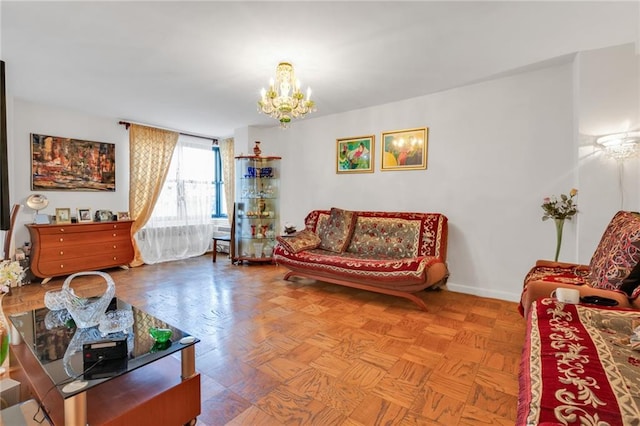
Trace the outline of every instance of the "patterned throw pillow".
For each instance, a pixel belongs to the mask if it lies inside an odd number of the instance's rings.
[[[588,280],[593,287],[612,290],[619,290],[623,281],[630,273],[634,267],[640,260],[640,214],[620,210],[613,218],[606,229],[590,262],[590,273]]]
[[[632,270],[630,274],[623,280],[620,289],[626,293],[630,299],[634,300],[640,296],[640,261]]]
[[[332,208],[328,219],[319,227],[318,232],[321,242],[319,248],[338,253],[344,252],[348,247],[355,228],[357,217],[356,212],[344,210],[336,208]]]
[[[316,248],[320,245],[321,240],[315,233],[309,230],[304,230],[291,237],[276,236],[277,241],[291,253],[297,253],[304,250],[308,250]]]

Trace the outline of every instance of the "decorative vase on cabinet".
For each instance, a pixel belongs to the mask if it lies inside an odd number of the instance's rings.
[[[279,169],[281,157],[267,156],[258,155],[251,156],[242,156],[236,157],[236,196],[232,229],[233,246],[231,255],[233,263],[250,262],[271,262],[273,248],[279,229]]]

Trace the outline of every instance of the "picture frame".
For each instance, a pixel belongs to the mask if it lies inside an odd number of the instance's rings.
[[[126,220],[130,220],[130,216],[128,211],[126,212],[118,212],[117,215],[117,220],[119,221]]]
[[[336,174],[362,173],[370,173],[374,171],[375,135],[361,136],[336,139]]]
[[[97,222],[101,222],[112,221],[113,219],[113,215],[112,211],[108,210],[103,210],[99,209],[98,211],[97,209],[94,215],[94,220]]]
[[[116,187],[115,173],[116,169],[115,143],[98,142],[31,133],[31,190],[79,191],[115,191]]]
[[[57,208],[55,209],[56,213],[55,217],[56,221],[56,224],[68,224],[72,223],[71,218],[71,209],[69,208]]]
[[[77,219],[78,223],[83,222],[91,222],[93,221],[91,213],[91,209],[87,208],[78,208],[77,211]]]
[[[428,150],[428,127],[416,128],[383,132],[381,146],[381,171],[398,170],[419,170],[427,168]]]

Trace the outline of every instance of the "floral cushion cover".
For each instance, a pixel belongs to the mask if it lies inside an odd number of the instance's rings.
[[[301,251],[317,248],[320,245],[321,241],[320,237],[313,232],[305,229],[297,233],[293,236],[289,237],[277,236],[276,239],[281,244],[291,253],[297,253]]]
[[[344,252],[348,246],[354,231],[354,227],[357,219],[357,216],[355,212],[336,208],[332,208],[328,218],[318,227],[316,231],[321,240],[320,248],[330,251],[340,253]]]
[[[619,211],[613,218],[604,232],[589,265],[591,272],[587,278],[590,285],[596,288],[618,290],[621,286],[623,281],[630,273],[634,267],[640,260],[640,214],[624,211]]]
[[[533,304],[521,365],[518,409],[516,425],[639,425],[640,419],[640,351],[634,350],[629,337],[640,322],[640,313],[636,311],[609,309],[599,309],[585,306],[556,303],[553,299],[541,299]]]
[[[422,256],[440,257],[445,262],[447,246],[447,219],[443,214],[432,213],[388,212],[356,211],[357,218],[354,230],[346,252],[357,254],[362,258],[370,257],[403,258]],[[305,220],[305,228],[314,231],[320,229],[329,218],[330,212],[326,210],[314,210],[308,214]]]
[[[589,274],[589,270],[582,265],[573,265],[569,266],[536,266],[531,269],[525,278],[524,283],[526,289],[527,284],[533,281],[543,281],[567,284],[582,285],[587,283],[586,278]]]

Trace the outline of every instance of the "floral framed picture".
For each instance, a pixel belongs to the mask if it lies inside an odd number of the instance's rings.
[[[77,221],[80,222],[92,222],[91,209],[87,208],[78,208],[77,211]]]
[[[56,216],[55,216],[57,225],[58,224],[66,224],[71,223],[71,217],[70,208],[56,208]]]
[[[373,172],[375,140],[375,135],[353,137],[337,139],[336,146],[336,171],[338,174],[345,173],[360,173]]]
[[[384,132],[382,134],[382,150],[381,171],[396,170],[418,170],[427,168],[428,136],[428,127]]]

